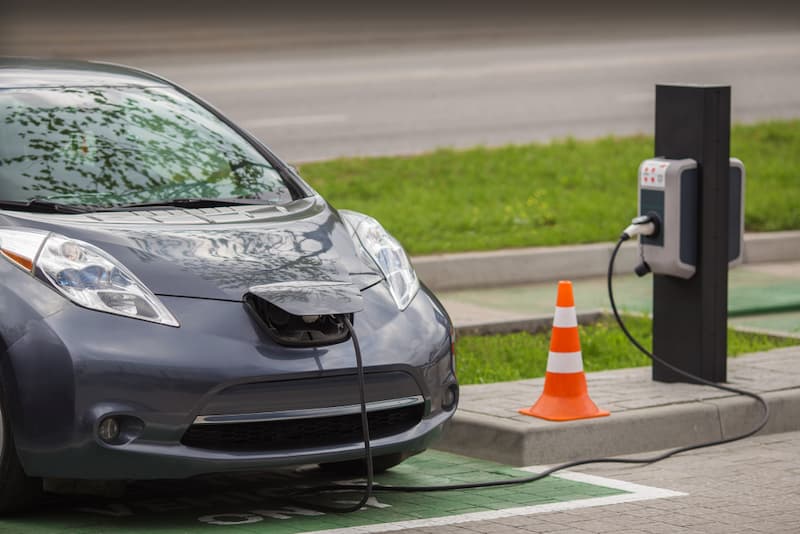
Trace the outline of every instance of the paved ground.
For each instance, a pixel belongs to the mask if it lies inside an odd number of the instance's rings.
[[[619,415],[628,411],[733,397],[731,393],[704,386],[681,383],[663,383],[650,380],[650,367],[641,367],[588,373],[588,381],[591,395],[597,404]],[[795,346],[728,359],[728,384],[758,392],[783,391],[800,388],[800,347]],[[548,422],[518,414],[516,410],[532,403],[541,390],[544,378],[509,382],[463,386],[459,409],[459,413],[472,413],[507,419],[525,424],[553,425]]]
[[[729,312],[733,326],[800,336],[800,261],[742,265],[729,273]],[[555,281],[501,288],[438,292],[438,295],[458,326],[468,326],[493,321],[516,320],[533,316],[547,316],[552,314],[556,291]],[[615,298],[620,309],[648,314],[652,307],[652,276],[639,278],[632,274],[618,274],[614,280]],[[577,312],[609,308],[605,277],[595,277],[573,281]]]
[[[635,368],[587,373],[588,390],[596,405],[611,412],[611,416],[557,423],[519,414],[518,409],[530,407],[542,393],[544,382],[542,378],[499,383],[462,386],[458,410],[438,447],[453,452],[515,465],[553,463],[577,459],[651,451],[666,447],[685,446],[739,435],[753,428],[763,415],[763,409],[752,400],[710,387],[679,383],[671,384],[652,381],[650,367]],[[728,359],[728,385],[764,394],[770,405],[770,420],[765,431],[772,433],[800,429],[800,347],[796,346]]]
[[[277,477],[227,477],[186,484],[141,484],[132,488],[128,497],[115,499],[62,497],[54,499],[33,516],[0,521],[0,532],[15,534],[77,532],[85,534],[104,532],[157,532],[292,533],[335,529],[341,533],[391,531],[438,534],[558,532],[724,533],[735,532],[792,533],[800,531],[800,493],[797,482],[800,472],[800,432],[759,437],[699,452],[686,454],[646,467],[594,466],[526,486],[450,494],[380,495],[363,510],[346,516],[317,513],[305,507],[287,508],[285,501],[274,497],[275,483],[312,477],[308,472]],[[441,482],[521,476],[526,472],[437,453],[413,459],[388,480],[395,482]]]
[[[91,8],[92,2],[79,11],[56,4],[43,11],[10,10],[0,21],[0,53],[89,58],[126,62],[164,74],[212,102],[292,162],[340,156],[413,153],[443,146],[493,145],[574,136],[579,137],[652,132],[654,83],[675,82],[732,84],[734,120],[739,122],[800,116],[800,14],[800,7],[771,1],[749,10],[726,3],[681,6],[615,2],[569,2],[531,8],[491,3],[438,7],[402,3],[377,12],[366,7],[339,12],[322,4],[285,14],[234,2],[229,9],[206,12],[144,5]]]
[[[800,431],[759,437],[699,452],[685,454],[648,467],[597,466],[580,471],[684,492],[689,495],[668,499],[624,504],[523,517],[508,518],[432,529],[416,529],[408,532],[439,534],[558,532],[672,533],[728,533],[732,532],[791,533],[800,532]]]
[[[446,450],[518,465],[554,462],[599,455],[603,456],[658,449],[664,446],[681,446],[741,433],[755,423],[761,412],[749,401],[712,388],[683,384],[666,384],[652,381],[650,367],[587,373],[590,394],[598,405],[613,412],[610,418],[590,419],[557,424],[517,414],[518,409],[532,405],[542,391],[543,378],[492,384],[463,386],[458,411],[441,445]],[[800,337],[800,262],[745,264],[729,274],[731,326],[778,335]],[[438,293],[461,332],[502,332],[523,329],[550,329],[556,290],[555,281],[511,287]],[[799,429],[796,410],[800,410],[800,350],[796,347],[728,359],[728,383],[746,389],[769,393],[773,414],[767,431],[776,432]],[[637,313],[651,312],[651,279],[622,274],[615,276],[615,295],[619,308]],[[609,308],[605,277],[577,280],[573,282],[578,313]]]
[[[674,497],[680,493],[578,475],[549,478],[530,485],[464,491],[413,493],[377,493],[361,511],[348,514],[323,513],[314,509],[313,503],[341,507],[358,501],[358,493],[340,493],[306,499],[287,500],[286,493],[299,487],[344,480],[324,473],[314,466],[256,475],[218,476],[189,481],[142,482],[129,485],[125,495],[114,498],[70,496],[51,496],[38,512],[0,521],[0,532],[43,534],[77,530],[85,534],[112,530],[128,532],[184,532],[195,531],[261,533],[289,533],[336,529],[341,532],[392,530],[413,526],[455,523],[479,519],[497,519],[555,510],[564,510],[615,503]],[[407,485],[453,484],[530,476],[527,472],[491,463],[429,450],[378,478],[384,484]]]

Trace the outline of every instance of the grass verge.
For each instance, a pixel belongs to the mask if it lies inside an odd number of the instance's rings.
[[[517,380],[544,376],[549,348],[550,332],[535,334],[524,333],[484,336],[465,336],[457,341],[456,354],[458,380],[462,385]],[[613,318],[607,317],[591,325],[580,327],[580,332],[584,367],[587,372],[650,365],[650,360],[635,349],[620,330]],[[732,356],[800,344],[800,340],[745,333],[728,329],[728,353]],[[625,316],[625,322],[632,334],[646,347],[650,348],[652,341],[652,327],[650,318]]]
[[[653,142],[650,136],[623,137],[608,137],[592,141],[561,140],[546,144],[513,145],[496,148],[477,148],[461,151],[446,149],[411,157],[349,158],[301,165],[301,172],[308,181],[336,207],[354,209],[374,216],[414,254],[612,241],[637,210],[636,173],[640,161],[652,156]],[[731,154],[741,159],[747,168],[746,229],[750,231],[800,230],[800,187],[796,187],[800,169],[800,120],[734,126],[731,137]]]

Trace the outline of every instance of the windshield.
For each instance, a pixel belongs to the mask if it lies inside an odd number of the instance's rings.
[[[169,87],[64,87],[0,90],[0,200],[18,202],[44,199],[59,203],[106,207],[138,203],[149,203],[181,198],[231,199],[246,198],[272,203],[282,203],[292,200],[291,189],[270,163],[249,143],[202,106]]]

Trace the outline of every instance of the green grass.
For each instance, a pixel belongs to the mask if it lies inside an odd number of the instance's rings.
[[[624,138],[608,137],[591,141],[561,140],[546,144],[513,145],[497,148],[477,148],[461,151],[443,149],[423,155],[407,157],[351,158],[301,165],[303,176],[336,207],[359,210],[375,217],[414,254],[612,241],[636,210],[636,174],[640,161],[653,155],[652,137],[637,136]],[[744,161],[747,170],[746,229],[750,231],[770,231],[800,228],[800,120],[733,127],[730,153]]]
[[[456,350],[457,374],[461,385],[517,380],[544,376],[549,348],[550,332],[538,334],[520,333],[486,336],[465,336],[458,340]],[[626,338],[613,319],[609,317],[591,325],[579,327],[585,371],[594,371],[650,365],[650,360],[635,349]],[[745,333],[728,329],[728,353],[732,356],[800,344],[800,340]],[[650,348],[652,340],[650,319],[627,316],[625,322],[631,332],[645,347]]]

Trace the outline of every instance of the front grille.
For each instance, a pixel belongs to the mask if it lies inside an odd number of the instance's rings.
[[[272,451],[333,446],[359,442],[362,438],[361,415],[357,414],[319,418],[296,419],[249,423],[213,424],[193,424],[184,435],[181,441],[184,445],[197,448],[224,451]],[[393,435],[409,430],[421,421],[424,410],[423,403],[407,407],[370,412],[368,416],[370,438],[376,439]]]

